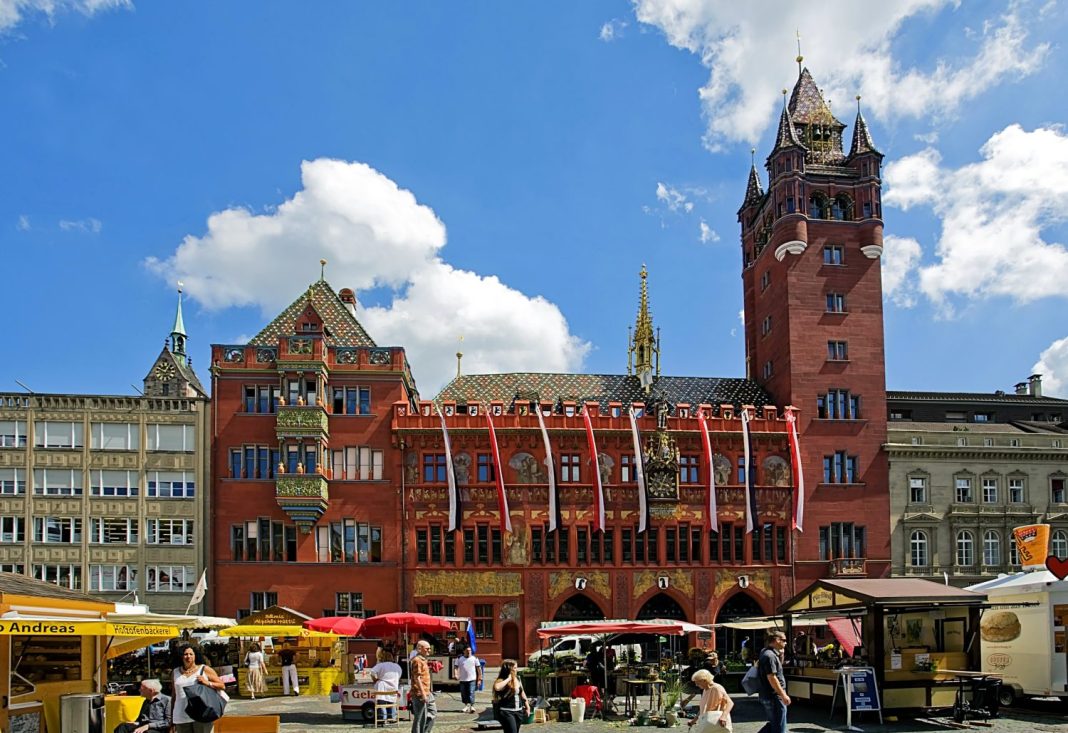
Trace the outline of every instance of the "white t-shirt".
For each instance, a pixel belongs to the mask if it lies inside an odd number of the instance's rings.
[[[264,654],[261,652],[248,652],[246,658],[246,663],[249,668],[257,668],[264,669]]]
[[[465,656],[460,656],[454,660],[454,666],[457,671],[457,677],[459,681],[464,682],[476,681],[480,664],[479,659],[473,655],[469,657]]]
[[[173,679],[174,689],[172,722],[176,724],[194,722],[188,715],[186,711],[187,700],[185,688],[197,682],[199,675],[203,673],[203,666],[197,666],[193,674],[183,675],[180,668],[174,668],[173,673]]]
[[[402,668],[394,662],[384,661],[377,664],[369,670],[375,679],[375,689],[378,691],[397,691],[399,687],[399,683],[402,673]],[[377,698],[379,702],[395,702],[398,700],[397,696],[385,696]]]

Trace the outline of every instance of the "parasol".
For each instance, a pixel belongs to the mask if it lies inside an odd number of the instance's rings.
[[[406,635],[410,632],[421,633],[425,632],[448,631],[451,627],[449,620],[445,618],[416,612],[394,612],[374,616],[364,619],[360,634],[365,637],[382,637],[398,632],[402,632]]]
[[[308,620],[303,623],[304,628],[314,631],[330,633],[342,636],[355,636],[359,635],[364,624],[362,619],[350,616],[329,616],[316,619]]]

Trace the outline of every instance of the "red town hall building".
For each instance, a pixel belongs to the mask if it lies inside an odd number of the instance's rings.
[[[768,612],[819,577],[886,575],[889,567],[889,515],[880,267],[879,155],[858,112],[850,154],[842,152],[843,130],[805,69],[782,113],[765,193],[754,165],[740,212],[748,378],[662,377],[644,270],[626,374],[460,374],[431,402],[419,398],[402,348],[377,346],[356,319],[354,296],[318,280],[246,346],[213,346],[213,611],[237,615],[279,603],[313,616],[412,609],[473,619],[481,656],[523,658],[539,646],[535,631],[542,621],[668,617],[703,623]],[[792,530],[794,480],[784,410],[796,406],[805,480],[804,532]],[[754,531],[747,533],[741,408],[751,407],[752,482],[758,511]],[[648,526],[641,532],[637,463],[629,413],[636,410],[647,489]],[[450,532],[444,420],[461,507],[458,527]],[[553,458],[560,526],[550,530],[549,470],[538,410],[542,415]],[[504,531],[496,487],[498,470],[506,488],[512,532]],[[597,475],[604,489],[604,530],[595,527],[594,500]],[[715,475],[718,531],[709,530],[709,471]],[[714,460],[706,461],[697,414],[706,416]],[[590,414],[598,457],[595,463],[588,446],[583,410]],[[486,412],[494,421],[500,460],[494,462]]]

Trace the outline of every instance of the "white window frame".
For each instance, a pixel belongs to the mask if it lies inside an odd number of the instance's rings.
[[[28,440],[27,431],[27,423],[23,420],[0,420],[0,448],[25,448]]]
[[[37,579],[74,590],[82,590],[82,564],[33,564],[32,569],[32,576]],[[60,582],[65,571],[67,578],[66,585]]]
[[[1061,559],[1068,558],[1068,532],[1059,528],[1051,533],[1050,546],[1051,554]]]
[[[89,567],[89,590],[100,592],[126,592],[138,590],[136,566],[124,565],[92,564]]]
[[[0,469],[0,495],[26,495],[26,471],[22,468],[9,468],[5,467]]]
[[[66,421],[37,421],[34,426],[34,448],[74,449],[84,448],[84,424],[80,422]]]
[[[136,471],[128,471],[104,469],[90,471],[90,496],[97,497],[136,497],[140,492],[140,474]],[[116,480],[119,474],[125,474],[125,485],[119,484]],[[105,482],[105,474],[110,476]]]
[[[909,476],[909,503],[922,504],[927,504],[928,493],[927,492],[927,478],[920,476]],[[920,495],[920,499],[915,498],[918,488]]]
[[[107,517],[90,517],[89,544],[138,545],[138,522],[137,518]],[[119,541],[110,541],[106,538],[115,532],[125,535],[125,540]]]
[[[146,473],[146,496],[153,498],[178,499],[190,499],[196,497],[195,473],[191,471],[151,471]],[[174,483],[181,483],[180,494],[175,495]],[[181,476],[181,481],[176,480],[176,476]],[[166,489],[160,484],[167,484]],[[161,476],[168,477],[161,480]]]
[[[988,566],[1000,566],[1002,553],[1001,550],[1001,538],[999,533],[994,530],[986,530],[983,536],[983,565]]]
[[[83,469],[33,468],[34,483],[33,494],[39,496],[82,496],[84,492],[83,483]],[[52,481],[60,481],[59,477],[66,473],[66,483],[57,483],[50,485]]]
[[[26,521],[24,517],[20,516],[0,516],[0,543],[7,544],[24,543],[26,538]]]
[[[964,503],[974,503],[973,484],[971,477],[955,477],[954,482],[955,489],[954,494],[954,502],[959,504]]]
[[[930,567],[930,562],[929,548],[930,546],[929,539],[926,531],[917,529],[912,531],[910,535],[910,561],[911,567]]]
[[[1019,477],[1010,477],[1008,480],[1008,498],[1010,503],[1025,503],[1026,499],[1026,484],[1024,479]]]
[[[188,593],[192,591],[197,581],[194,566],[188,565],[154,565],[146,567],[146,592],[153,593]],[[175,580],[176,570],[180,571],[182,578],[181,583]],[[161,582],[163,574],[167,576],[166,583]]]
[[[194,519],[157,518],[146,518],[145,543],[151,545],[178,546],[191,546],[195,543],[194,526]],[[169,535],[169,540],[163,542],[162,535]],[[176,543],[175,538],[181,539]]]
[[[138,451],[140,446],[140,426],[136,423],[116,423],[94,422],[90,424],[91,431],[90,446],[91,450],[118,451]],[[116,434],[105,436],[105,432],[112,432]],[[117,435],[124,432],[126,437]]]
[[[64,517],[38,516],[33,518],[33,542],[40,544],[62,544],[66,545],[81,544],[83,536],[82,517]],[[50,539],[53,533],[59,534],[60,539]],[[65,534],[69,539],[61,539]]]
[[[981,480],[981,495],[982,503],[987,504],[997,504],[999,500],[999,482],[997,478],[993,477],[983,477]]]
[[[970,567],[975,565],[975,541],[974,536],[971,530],[961,530],[956,533],[955,549],[955,564],[959,567]]]
[[[151,452],[194,452],[196,448],[195,437],[195,426],[186,424],[161,424],[151,423],[146,426],[146,451]],[[164,436],[176,430],[181,433],[180,447],[160,447]]]

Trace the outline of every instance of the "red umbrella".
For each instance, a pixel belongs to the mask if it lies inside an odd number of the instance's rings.
[[[452,627],[447,618],[414,612],[393,612],[374,616],[363,620],[362,628],[360,634],[365,637],[382,637],[397,632],[407,633],[412,632],[420,633],[424,632],[447,631]]]
[[[363,620],[355,617],[347,616],[329,616],[321,618],[306,621],[302,624],[305,628],[317,631],[337,634],[341,636],[357,636],[361,631],[364,624]]]

